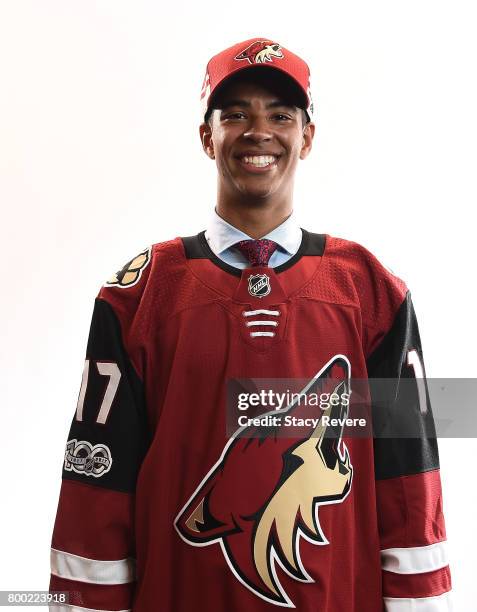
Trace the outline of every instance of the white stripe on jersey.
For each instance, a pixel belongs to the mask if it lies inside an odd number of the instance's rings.
[[[439,596],[422,598],[384,598],[384,608],[385,612],[453,612],[453,607],[451,597],[451,593],[447,592]]]
[[[113,585],[133,582],[135,578],[135,560],[131,558],[116,560],[96,560],[83,557],[63,551],[58,550],[51,548],[51,573],[56,576],[67,579],[96,584],[107,585]]]
[[[382,569],[391,572],[401,574],[415,574],[435,571],[449,565],[446,540],[432,545],[410,548],[392,548],[381,550],[381,561]]]

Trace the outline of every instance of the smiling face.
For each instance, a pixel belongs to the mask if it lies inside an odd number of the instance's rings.
[[[218,171],[219,191],[222,197],[243,200],[250,204],[290,200],[293,189],[293,182],[298,160],[306,157],[310,151],[314,132],[314,124],[305,122],[303,111],[295,105],[297,99],[290,90],[277,85],[279,81],[263,78],[259,79],[240,79],[227,85],[214,99],[213,110],[208,123],[204,123],[199,127],[204,150],[210,158],[215,159]]]

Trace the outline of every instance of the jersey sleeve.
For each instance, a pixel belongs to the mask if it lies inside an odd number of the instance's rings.
[[[79,396],[67,439],[63,462],[61,488],[52,538],[50,591],[68,591],[70,605],[50,607],[57,612],[92,610],[132,610],[135,586],[135,548],[134,525],[135,490],[139,470],[150,443],[143,379],[125,343],[125,337],[131,334],[125,322],[128,318],[124,313],[132,306],[137,288],[128,288],[128,280],[138,280],[138,276],[127,272],[126,267],[111,280],[111,287],[103,287],[95,299]]]
[[[381,555],[383,602],[385,612],[448,612],[452,611],[451,594],[451,578],[446,547],[446,538],[437,441],[427,384],[419,330],[411,295],[407,289],[389,330],[380,336],[379,342],[367,359],[368,376],[370,380],[374,439],[374,457],[378,524]]]

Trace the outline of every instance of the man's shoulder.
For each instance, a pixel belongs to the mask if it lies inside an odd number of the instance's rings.
[[[401,276],[396,270],[395,264],[393,267],[388,266],[384,259],[377,255],[375,249],[371,250],[359,242],[346,238],[326,234],[326,241],[325,254],[332,263],[346,268],[354,275],[358,278],[365,279],[376,282],[382,281],[391,283],[397,287],[405,288],[405,282]]]
[[[112,274],[102,285],[97,296],[98,298],[116,302],[119,301],[130,302],[139,300],[152,275],[159,270],[168,270],[175,265],[179,265],[184,263],[182,240],[179,236],[175,238],[153,243],[139,250]]]
[[[106,302],[112,315],[119,321],[125,341],[133,335],[136,339],[141,332],[147,332],[156,313],[168,310],[161,308],[173,292],[171,288],[175,285],[183,283],[188,272],[181,237],[154,243],[140,249],[102,283],[96,295],[96,301]]]
[[[372,347],[376,337],[382,336],[383,330],[389,329],[399,309],[405,301],[409,290],[404,280],[382,261],[376,254],[359,242],[344,238],[327,235],[326,245],[323,262],[322,277],[337,286],[342,293],[346,292],[350,302],[356,303],[361,313],[362,324],[365,329],[365,346]]]

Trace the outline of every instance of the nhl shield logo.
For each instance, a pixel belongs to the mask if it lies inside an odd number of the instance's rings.
[[[248,281],[248,291],[251,296],[260,298],[266,296],[271,293],[270,279],[267,274],[257,274],[249,276]]]

